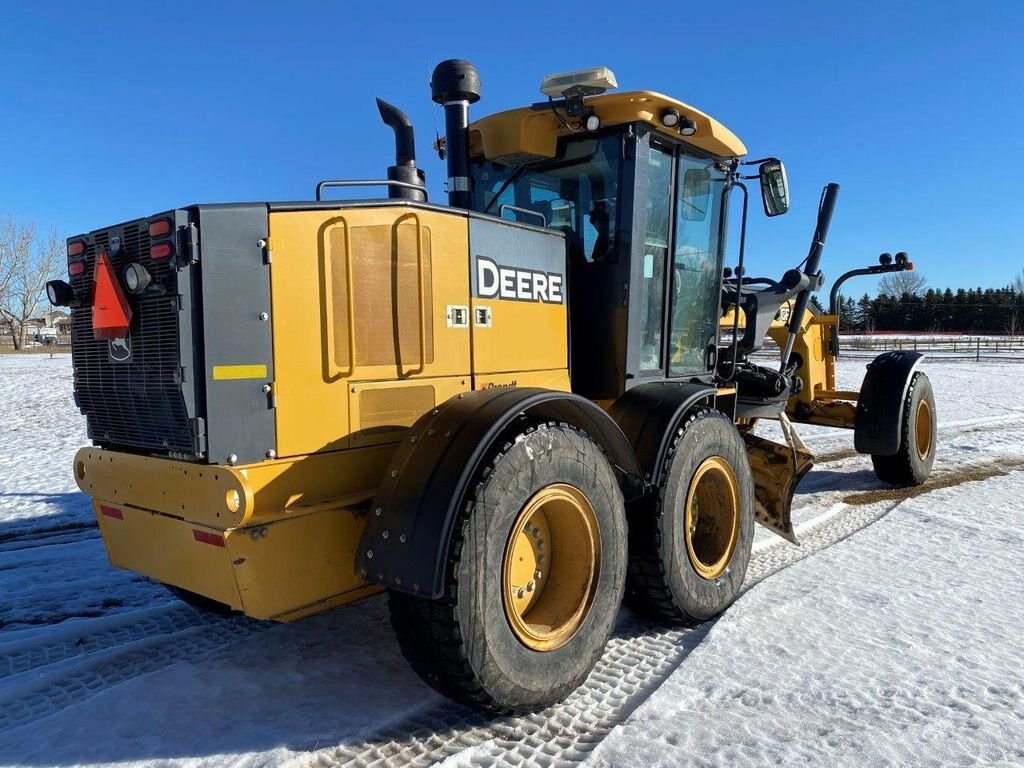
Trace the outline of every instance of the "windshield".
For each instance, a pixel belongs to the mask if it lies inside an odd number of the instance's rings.
[[[615,232],[617,223],[621,157],[620,139],[617,135],[600,138],[590,137],[564,140],[560,143],[558,157],[519,166],[506,166],[486,160],[471,164],[473,209],[526,223],[541,224],[540,217],[514,209],[523,209],[543,215],[546,227],[565,231],[570,259],[577,262],[609,263],[615,260]]]

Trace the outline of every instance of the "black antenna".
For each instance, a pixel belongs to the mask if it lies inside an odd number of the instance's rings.
[[[436,103],[432,109],[432,114],[435,130],[437,154],[440,161],[446,160],[446,146],[442,144],[437,117],[437,111],[439,107]],[[426,60],[428,71],[428,85],[432,74],[432,67],[430,63],[429,56]]]

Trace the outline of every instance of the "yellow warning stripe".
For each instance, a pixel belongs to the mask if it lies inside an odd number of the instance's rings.
[[[263,379],[267,378],[267,365],[220,365],[212,367],[212,379],[217,380]]]

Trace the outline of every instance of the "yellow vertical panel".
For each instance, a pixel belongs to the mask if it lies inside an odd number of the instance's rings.
[[[568,356],[566,305],[537,302],[473,298],[473,362],[475,375],[507,372],[562,369],[566,369]],[[477,309],[491,309],[491,326],[484,327],[477,323]]]
[[[273,258],[271,269],[277,409],[278,455],[287,456],[349,447],[349,389],[353,382],[465,376],[470,372],[470,329],[447,326],[448,306],[469,306],[467,219],[463,216],[402,206],[271,212],[269,219]],[[348,323],[337,324],[338,310],[349,312],[348,293],[358,275],[347,270],[348,256],[338,259],[332,251],[358,247],[366,228],[389,227],[397,233],[407,232],[406,227],[429,229],[429,277],[424,287],[426,313],[411,323],[405,315],[411,308],[395,301],[389,306],[351,307],[355,333],[350,337]],[[366,358],[357,346],[373,336],[357,326],[387,313],[398,314],[396,326],[429,332],[429,353],[387,365],[359,365]],[[380,280],[392,280],[393,260],[380,251]],[[416,239],[399,233],[397,249],[415,248]],[[372,264],[362,263],[358,271],[360,281],[372,274]],[[357,345],[355,355],[337,353],[340,345]],[[408,340],[403,337],[397,341],[405,350]],[[418,302],[407,302],[416,314]],[[407,262],[407,255],[399,254],[399,263]]]
[[[437,379],[416,379],[397,381],[359,383],[352,386],[350,396],[351,442],[354,447],[396,442],[404,436],[408,428],[423,414],[460,393],[470,390],[468,376]]]

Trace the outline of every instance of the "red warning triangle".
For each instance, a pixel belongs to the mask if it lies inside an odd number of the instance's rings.
[[[127,335],[132,317],[132,312],[124,292],[115,274],[106,252],[100,252],[97,258],[94,274],[94,289],[92,321],[94,338],[99,339],[123,338]]]

